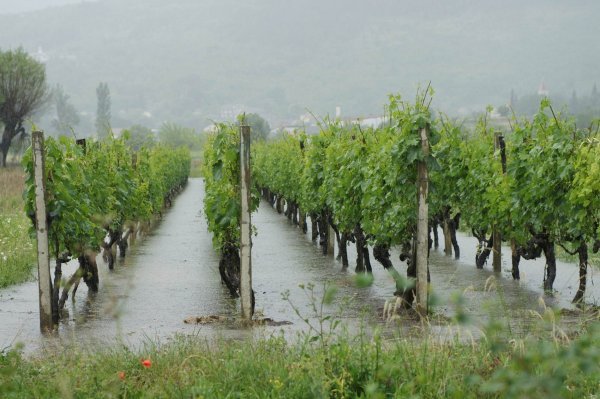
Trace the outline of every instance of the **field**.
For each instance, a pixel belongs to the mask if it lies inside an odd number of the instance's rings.
[[[19,283],[32,278],[32,271],[35,264],[35,255],[34,240],[30,238],[28,231],[31,223],[26,217],[23,211],[23,204],[22,195],[24,188],[24,173],[21,167],[15,166],[0,171],[0,187],[1,191],[0,198],[0,288]]]

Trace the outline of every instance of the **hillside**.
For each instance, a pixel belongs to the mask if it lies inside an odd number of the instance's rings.
[[[142,123],[153,127],[168,119],[203,126],[208,118],[220,118],[223,112],[241,105],[275,120],[293,118],[308,108],[318,113],[331,113],[338,104],[346,115],[380,113],[387,93],[398,90],[410,96],[417,85],[432,81],[437,93],[436,105],[448,112],[468,111],[485,105],[507,103],[511,88],[518,94],[531,93],[543,79],[551,91],[569,93],[574,89],[583,92],[600,80],[598,47],[600,3],[593,1],[566,2],[537,0],[527,2],[462,0],[442,3],[431,0],[420,2],[382,0],[375,3],[342,1],[212,0],[180,0],[169,2],[154,0],[100,0],[22,14],[0,16],[0,48],[22,46],[33,53],[41,49],[46,58],[50,82],[62,84],[77,108],[91,115],[95,113],[95,88],[100,81],[107,81],[111,90],[114,116],[121,123]]]

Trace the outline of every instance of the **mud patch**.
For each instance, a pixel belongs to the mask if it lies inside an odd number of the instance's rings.
[[[245,321],[232,317],[217,315],[210,315],[208,316],[194,316],[184,319],[184,324],[197,324],[195,325],[216,324],[234,325],[255,326],[281,326],[294,324],[291,321],[277,321],[270,318],[261,318],[255,319],[250,322]]]
[[[189,317],[183,320],[185,324],[212,324],[227,323],[231,323],[234,319],[229,317],[216,315],[211,315],[209,316]]]
[[[293,323],[289,321],[276,321],[270,318],[263,318],[261,319],[253,320],[253,324],[256,325],[273,326],[277,326],[292,325]]]

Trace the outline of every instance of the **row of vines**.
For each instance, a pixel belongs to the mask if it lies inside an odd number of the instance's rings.
[[[237,298],[240,294],[240,236],[241,196],[240,177],[241,173],[240,156],[240,134],[237,126],[232,124],[218,124],[216,132],[209,136],[204,146],[202,172],[205,187],[204,206],[204,213],[206,217],[209,231],[213,234],[213,246],[221,255],[219,270],[222,280],[229,290],[232,296]],[[259,201],[258,191],[254,188],[251,193],[251,213],[258,209]]]
[[[377,135],[357,130],[349,130],[333,123],[318,136],[287,136],[280,141],[252,143],[253,210],[258,207],[260,192],[281,210],[283,202],[287,204],[286,214],[307,231],[306,219],[309,214],[313,224],[313,234],[321,236],[321,244],[326,245],[329,224],[336,230],[341,249],[345,250],[347,241],[355,240],[361,249],[359,270],[371,270],[367,246],[367,238],[375,244],[375,257],[382,262],[395,279],[398,293],[408,296],[407,303],[411,303],[415,292],[390,262],[389,248],[409,241],[416,231],[416,195],[417,161],[426,161],[431,168],[437,165],[433,156],[425,156],[421,146],[420,131],[427,128],[431,144],[435,144],[440,139],[426,101],[427,95],[422,95],[411,105],[394,96],[389,108],[394,117],[394,125]],[[235,125],[219,125],[217,132],[208,139],[204,152],[204,168],[205,188],[204,209],[215,248],[221,253],[220,270],[222,279],[234,297],[238,297],[239,283],[239,237],[240,193],[239,134]],[[396,199],[395,205],[386,209],[385,215],[380,215],[381,201]],[[409,275],[415,277],[414,250]],[[347,264],[347,252],[343,251],[344,264]],[[401,169],[393,165],[405,165]]]
[[[343,265],[348,266],[346,247],[350,241],[357,246],[357,272],[371,271],[368,245],[372,245],[373,257],[396,278],[396,294],[403,296],[408,307],[415,297],[411,282],[415,275],[415,240],[417,216],[416,161],[425,160],[430,172],[429,217],[430,245],[438,246],[438,226],[443,227],[447,250],[461,256],[455,234],[461,223],[478,238],[477,267],[483,267],[494,247],[494,239],[512,244],[512,276],[519,280],[519,259],[532,259],[544,255],[546,260],[544,290],[551,292],[556,274],[556,246],[560,244],[567,252],[580,255],[580,284],[574,302],[582,301],[585,290],[589,246],[595,251],[600,250],[600,137],[597,123],[584,129],[578,129],[571,118],[554,110],[548,100],[542,100],[539,111],[531,121],[512,118],[510,128],[503,132],[490,126],[488,114],[484,115],[473,129],[466,129],[443,115],[432,116],[424,96],[411,103],[402,100],[400,96],[390,96],[387,121],[377,128],[362,128],[358,125],[324,121],[319,135],[291,134],[274,141],[253,144],[253,178],[264,198],[307,232],[307,218],[312,224],[313,241],[318,239],[326,253],[329,230],[335,233]],[[400,248],[400,260],[408,263],[407,280],[397,272],[390,257],[390,247]],[[425,126],[429,131],[432,154],[426,158],[421,150],[417,132]]]
[[[56,260],[52,302],[54,318],[56,322],[72,287],[74,293],[82,278],[90,290],[97,291],[99,283],[96,255],[102,250],[104,259],[111,270],[114,266],[114,247],[118,245],[120,256],[125,256],[129,241],[135,240],[139,233],[147,230],[173,198],[186,184],[190,168],[190,153],[185,147],[176,149],[162,146],[132,150],[125,139],[109,138],[103,141],[86,143],[65,137],[56,139],[49,137],[44,144],[47,220],[51,256]],[[25,155],[23,161],[27,176],[25,194],[25,210],[35,226],[35,193],[31,147]],[[77,258],[79,267],[75,274],[63,282],[61,264]]]

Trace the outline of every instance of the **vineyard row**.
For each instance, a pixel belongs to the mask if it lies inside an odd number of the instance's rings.
[[[286,214],[306,232],[308,217],[312,225],[313,239],[318,239],[326,253],[329,231],[335,234],[343,265],[348,266],[346,247],[350,241],[357,245],[357,272],[369,272],[371,268],[368,245],[372,245],[374,258],[395,277],[397,294],[405,298],[405,305],[410,306],[414,298],[415,257],[417,216],[417,163],[423,160],[428,166],[430,183],[429,206],[430,245],[438,245],[438,225],[443,228],[446,251],[461,256],[455,233],[460,225],[472,232],[479,242],[475,264],[482,269],[492,253],[499,254],[500,242],[510,243],[512,250],[512,276],[519,280],[519,260],[546,256],[546,270],[543,284],[546,291],[551,293],[556,273],[556,245],[579,257],[580,269],[579,289],[573,301],[580,302],[585,292],[589,249],[600,250],[600,137],[597,124],[580,129],[568,115],[555,112],[547,98],[541,101],[538,113],[530,120],[512,118],[507,132],[491,127],[487,114],[481,117],[474,129],[468,130],[444,115],[431,113],[424,96],[418,97],[414,103],[405,102],[400,96],[390,96],[385,124],[377,128],[361,128],[359,124],[343,124],[338,121],[323,121],[319,135],[289,134],[272,141],[252,143],[252,156],[255,208],[261,194],[281,212],[286,203]],[[216,248],[222,253],[221,270],[223,279],[235,296],[239,229],[239,153],[236,128],[223,124],[206,146],[204,156],[204,174],[206,181],[205,211]],[[400,260],[408,262],[407,280],[396,271],[389,253],[391,247],[400,248]],[[422,150],[418,132],[427,128],[432,152],[428,155]],[[494,268],[499,271],[499,258],[495,255]]]
[[[119,246],[120,256],[125,256],[129,241],[135,240],[141,232],[146,231],[166,206],[170,206],[173,197],[185,186],[190,168],[190,154],[187,148],[175,149],[161,145],[134,151],[124,139],[111,138],[96,142],[77,141],[63,136],[58,139],[47,138],[43,144],[45,189],[45,197],[50,255],[56,262],[52,292],[52,314],[54,323],[58,323],[59,315],[72,288],[74,294],[81,278],[91,291],[97,291],[99,283],[96,255],[102,250],[104,259],[111,270],[114,266],[114,246]],[[26,171],[25,212],[32,219],[34,232],[36,225],[36,199],[33,156],[31,148],[24,155],[23,164]],[[67,280],[62,279],[62,265],[72,259],[78,259],[79,269]]]

